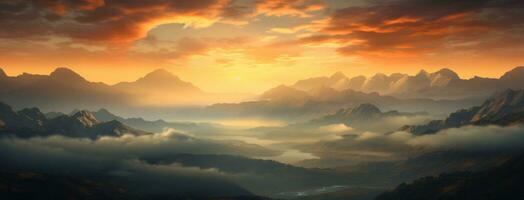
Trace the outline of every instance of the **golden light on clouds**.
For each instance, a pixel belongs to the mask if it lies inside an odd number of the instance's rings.
[[[436,5],[431,2],[402,0],[385,5],[364,1],[354,2],[346,1],[298,0],[289,1],[275,0],[231,1],[223,0],[171,1],[164,0],[140,1],[119,1],[86,0],[82,1],[13,1],[0,5],[0,13],[4,13],[0,23],[4,27],[0,32],[0,67],[12,75],[28,72],[45,74],[62,65],[78,71],[90,80],[113,83],[135,79],[154,69],[165,68],[206,90],[217,91],[257,93],[275,85],[313,76],[328,75],[341,70],[349,76],[365,75],[370,76],[378,72],[391,73],[415,73],[422,68],[430,71],[444,67],[451,68],[466,78],[477,75],[497,78],[504,72],[523,63],[524,40],[521,28],[523,24],[521,7],[505,2],[490,4],[484,1],[474,2],[452,2]]]

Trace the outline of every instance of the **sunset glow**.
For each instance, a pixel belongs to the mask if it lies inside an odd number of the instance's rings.
[[[137,79],[148,72],[162,67],[208,91],[258,93],[272,86],[308,77],[328,75],[340,70],[349,76],[371,76],[378,72],[389,74],[398,72],[414,74],[421,70],[434,71],[444,67],[454,70],[463,78],[470,78],[476,75],[495,78],[523,62],[521,22],[503,10],[508,9],[503,2],[490,7],[481,5],[490,3],[457,2],[435,7],[430,13],[420,12],[431,5],[411,1],[401,1],[380,5],[363,1],[305,0],[283,1],[231,1],[225,0],[180,2],[160,0],[134,3],[95,1],[80,1],[76,3],[57,1],[14,2],[1,4],[6,8],[18,6],[16,10],[6,10],[2,22],[4,26],[0,32],[0,67],[10,75],[17,75],[25,72],[47,74],[57,67],[69,67],[91,80],[110,84]],[[16,16],[27,15],[34,12],[32,17],[19,22]],[[489,16],[502,14],[496,20]]]

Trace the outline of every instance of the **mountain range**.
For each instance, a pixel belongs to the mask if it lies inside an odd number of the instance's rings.
[[[61,135],[71,137],[88,138],[95,139],[102,136],[120,136],[124,134],[142,135],[151,133],[132,128],[116,120],[102,122],[98,120],[89,111],[81,111],[77,112],[72,115],[63,115],[48,119],[38,108],[26,108],[16,112],[12,107],[6,104],[0,103],[0,133],[15,135],[21,137],[45,136],[54,135]]]
[[[205,112],[209,114],[232,116],[236,117],[240,116],[247,117],[269,117],[287,119],[304,120],[308,120],[316,118],[336,112],[341,108],[356,107],[361,104],[370,103],[388,110],[397,110],[405,112],[421,112],[425,111],[434,114],[447,114],[461,108],[467,107],[480,103],[481,99],[443,100],[436,100],[425,98],[404,99],[386,95],[382,95],[376,92],[369,93],[357,91],[351,89],[339,90],[324,86],[321,86],[309,91],[305,91],[297,89],[291,86],[280,85],[267,91],[260,95],[260,100],[237,103],[224,103],[211,105],[205,108]]]
[[[479,106],[472,107],[468,109],[462,109],[450,114],[445,120],[435,120],[428,123],[429,124],[421,125],[405,126],[400,129],[403,131],[410,132],[417,135],[434,133],[447,128],[454,128],[467,125],[486,125],[490,124],[495,125],[510,125],[522,123],[524,122],[524,90],[513,90],[509,89],[494,95]]]
[[[140,117],[125,118],[114,114],[109,111],[110,110],[104,109],[100,109],[97,111],[91,112],[97,119],[104,122],[111,121],[115,120],[127,125],[143,130],[156,133],[164,131],[165,128],[170,128],[183,131],[191,131],[216,128],[213,124],[207,123],[183,122],[168,122],[164,120],[160,119],[156,120],[146,120]]]
[[[515,89],[521,89],[524,84],[524,67],[517,67],[497,79],[476,77],[469,79],[462,79],[454,72],[448,69],[444,69],[431,73],[424,71],[412,76],[398,73],[389,75],[377,74],[371,77],[358,76],[351,78],[346,77],[343,73],[338,72],[328,77],[318,77],[301,80],[290,86],[282,85],[262,93],[257,100],[249,102],[235,103],[246,99],[253,99],[250,95],[242,94],[222,94],[205,92],[191,83],[183,80],[165,70],[156,70],[135,81],[118,83],[114,85],[92,82],[87,80],[72,70],[65,68],[58,68],[49,75],[38,75],[25,73],[17,76],[9,76],[0,69],[0,100],[18,108],[37,106],[41,109],[66,112],[78,108],[96,110],[102,107],[120,110],[138,109],[142,111],[148,106],[154,108],[161,106],[201,105],[219,103],[211,106],[198,115],[213,115],[227,107],[229,111],[225,115],[243,115],[247,112],[264,113],[271,109],[269,115],[277,115],[289,112],[318,112],[329,113],[344,107],[353,107],[363,103],[372,103],[384,108],[405,111],[433,111],[450,112],[459,108],[471,105],[497,91],[502,91],[508,88]],[[252,108],[253,105],[262,108]],[[327,106],[329,112],[324,112]]]
[[[476,77],[469,79],[462,79],[452,70],[445,68],[432,73],[422,70],[415,75],[396,73],[389,75],[379,73],[371,77],[357,76],[349,78],[339,71],[328,77],[318,77],[300,80],[289,87],[304,91],[311,91],[321,87],[328,87],[340,91],[348,89],[369,93],[373,92],[377,92],[383,95],[389,95],[400,98],[420,98],[443,99],[458,99],[478,97],[485,97],[496,91],[504,90],[508,88],[513,89],[524,89],[524,67],[517,67],[507,72],[499,78],[488,78]]]
[[[16,76],[7,76],[5,72],[0,69],[0,101],[8,103],[17,108],[36,106],[42,109],[66,112],[78,108],[93,109],[97,109],[101,107],[110,107],[115,109],[145,106],[171,105],[197,105],[214,103],[222,101],[234,101],[245,97],[245,94],[221,94],[205,92],[191,83],[184,81],[167,71],[162,69],[156,70],[132,82],[123,82],[112,85],[101,83],[92,82],[87,80],[77,73],[67,68],[58,68],[48,75],[39,75],[26,73]]]
[[[376,122],[385,118],[390,117],[408,116],[423,115],[427,115],[427,113],[406,113],[395,111],[382,112],[378,107],[369,103],[365,103],[353,108],[341,109],[335,113],[310,121],[313,123],[322,124],[337,124],[342,123],[351,126],[354,124]]]

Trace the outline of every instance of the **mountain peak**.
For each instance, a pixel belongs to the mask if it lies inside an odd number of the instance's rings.
[[[449,77],[453,79],[459,79],[459,77],[457,73],[448,68],[443,68],[433,74],[438,74],[442,76]]]
[[[75,113],[72,117],[73,118],[77,120],[83,124],[87,127],[90,127],[95,125],[99,123],[99,122],[90,111],[83,110]]]
[[[77,73],[70,69],[61,67],[60,68],[56,68],[49,76],[51,77],[49,78],[55,79],[61,81],[86,81],[84,78]]]
[[[357,107],[352,110],[353,113],[364,113],[368,114],[381,113],[380,109],[374,105],[369,103],[363,103],[365,104],[361,104]]]
[[[419,71],[416,76],[427,76],[430,74],[428,72],[423,69]]]
[[[500,79],[505,80],[520,80],[524,78],[524,66],[518,66],[507,72],[502,76],[501,75]]]
[[[151,72],[145,75],[142,79],[143,80],[173,80],[180,81],[180,79],[179,78],[168,71],[164,69],[158,69],[156,70]]]
[[[104,108],[99,109],[97,112],[100,113],[108,114],[112,114],[110,111]]]
[[[8,76],[7,75],[3,69],[1,67],[0,70],[0,78],[4,78]]]
[[[370,78],[373,79],[383,79],[387,78],[387,75],[383,73],[376,73],[375,75]]]
[[[330,78],[333,79],[338,80],[342,79],[347,78],[343,72],[339,71],[337,71],[337,72],[331,75]]]
[[[114,120],[116,119],[121,120],[123,119],[119,117],[112,113],[108,110],[104,108],[102,108],[97,111],[93,113],[92,113],[95,117],[97,120],[105,122],[108,121]]]

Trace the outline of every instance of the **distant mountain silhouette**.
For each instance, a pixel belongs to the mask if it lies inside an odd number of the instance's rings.
[[[396,73],[389,75],[379,73],[367,78],[363,76],[357,76],[350,79],[340,72],[338,72],[328,77],[318,77],[310,78],[298,81],[289,87],[304,91],[309,91],[319,87],[329,87],[340,91],[350,89],[368,93],[373,92],[377,92],[383,95],[389,95],[401,98],[422,98],[445,99],[452,99],[473,98],[486,97],[494,92],[504,90],[508,88],[513,89],[524,89],[524,67],[517,67],[505,73],[505,74],[498,79],[475,77],[471,79],[461,79],[456,72],[446,68],[430,73],[423,70],[413,76],[405,74]]]
[[[178,93],[176,92],[191,93],[200,93],[202,92],[199,88],[188,82],[183,81],[178,77],[163,69],[158,69],[133,82],[122,82],[113,86],[116,88],[131,92],[150,92],[157,91]]]
[[[377,197],[376,200],[396,200],[400,199],[407,200],[451,200],[466,199],[487,200],[498,199],[513,200],[522,199],[522,185],[524,185],[524,174],[522,170],[524,166],[524,156],[520,155],[509,160],[502,165],[485,171],[470,173],[472,172],[461,172],[446,174],[442,174],[437,177],[429,177],[421,178],[409,184],[402,184],[392,191],[384,193]]]
[[[481,101],[475,99],[455,100],[436,100],[420,98],[410,99],[404,99],[377,93],[371,93],[361,92],[350,89],[338,90],[325,86],[316,87],[308,91],[299,90],[291,86],[280,85],[265,92],[260,97],[261,100],[237,103],[228,103],[216,104],[206,107],[205,112],[213,114],[215,113],[232,116],[248,116],[269,117],[286,118],[305,119],[309,120],[333,113],[337,111],[341,108],[354,107],[366,103],[370,103],[382,108],[390,110],[400,110],[406,112],[429,112],[435,114],[446,114],[460,108],[467,107],[476,104]]]
[[[71,137],[76,137],[96,139],[101,136],[119,136],[125,134],[143,135],[149,133],[147,132],[131,128],[118,121],[114,120],[105,122],[101,122],[94,117],[93,114],[87,111],[80,111],[71,116],[67,115],[61,115],[51,119],[47,119],[45,115],[36,108],[28,108],[18,111],[18,112],[8,105],[0,103],[0,132],[21,137],[48,136],[49,135],[61,135]]]
[[[116,91],[109,86],[102,83],[94,83],[88,81],[70,69],[64,68],[58,68],[49,75],[40,75],[24,74],[14,77],[5,77],[0,79],[0,100],[19,108],[24,107],[37,106],[44,109],[59,110],[68,110],[79,107],[86,108],[94,107],[102,105],[109,106],[123,104],[128,100],[125,95],[118,91]]]
[[[139,117],[131,118],[127,118],[121,117],[112,113],[106,109],[100,109],[95,112],[91,112],[97,119],[103,122],[111,121],[115,120],[130,126],[143,130],[151,132],[160,132],[167,128],[171,128],[184,131],[208,129],[217,128],[212,125],[207,123],[180,122],[169,122],[160,119],[152,121],[143,119]]]
[[[17,108],[36,106],[45,110],[51,110],[64,112],[78,108],[90,109],[94,110],[103,107],[107,107],[125,109],[138,106],[179,105],[198,105],[207,104],[230,100],[234,102],[247,96],[243,94],[219,94],[207,93],[203,91],[189,82],[184,81],[167,71],[162,69],[156,70],[132,82],[123,82],[113,85],[109,85],[102,83],[90,82],[77,73],[67,68],[58,68],[48,75],[37,75],[25,73],[21,75],[13,77],[7,76],[0,68],[0,101],[8,103]]]
[[[333,124],[342,123],[348,125],[352,125],[356,123],[364,123],[375,122],[382,119],[387,117],[406,116],[418,115],[427,113],[402,113],[397,111],[393,111],[383,112],[376,106],[369,103],[365,103],[353,108],[341,109],[333,114],[327,115],[321,118],[316,119],[312,120],[313,123],[326,124]]]
[[[336,85],[344,85],[347,78],[342,72],[337,72],[335,73],[329,77],[318,77],[301,80],[298,81],[293,85],[291,87],[301,90],[306,91],[312,90],[319,87],[332,87]]]
[[[401,130],[410,132],[416,134],[425,134],[434,133],[442,129],[459,127],[466,125],[487,125],[491,124],[496,125],[510,125],[522,123],[524,122],[524,90],[513,90],[510,89],[496,94],[487,100],[480,106],[473,107],[468,109],[462,109],[450,114],[445,120],[436,120],[424,125],[404,126]]]

